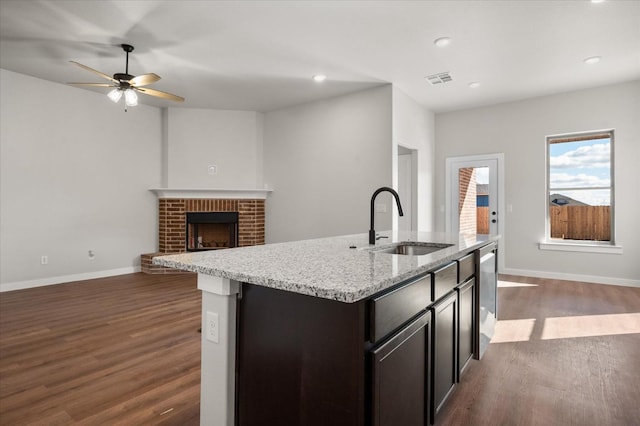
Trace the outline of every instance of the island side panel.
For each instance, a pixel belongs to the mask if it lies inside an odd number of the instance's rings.
[[[365,353],[363,345],[365,338],[364,301],[350,304],[242,283],[241,297],[238,303],[237,390],[237,419],[240,426],[262,424],[266,425],[313,426],[317,425],[348,426],[365,425]]]
[[[200,426],[235,426],[235,400],[236,322],[237,294],[241,286],[237,281],[202,274],[198,274],[198,287],[202,292],[202,305],[201,372]],[[208,319],[210,313],[218,315],[216,340],[211,335],[216,333],[211,329]]]

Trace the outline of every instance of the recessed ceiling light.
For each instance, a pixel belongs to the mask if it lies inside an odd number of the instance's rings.
[[[583,62],[590,65],[593,64],[595,64],[601,61],[601,57],[599,56],[592,56],[592,57],[585,58]]]
[[[480,86],[480,83],[478,82],[470,82],[467,86],[471,88],[474,89]]]
[[[592,3],[601,3],[605,1],[606,0],[591,0]]]
[[[451,45],[452,39],[449,37],[440,37],[434,40],[434,44],[438,47],[444,47],[449,45],[450,43]]]
[[[313,76],[313,80],[316,82],[322,82],[326,80],[327,76],[322,74],[318,74]]]

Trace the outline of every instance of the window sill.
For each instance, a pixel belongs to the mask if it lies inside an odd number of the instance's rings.
[[[595,253],[616,254],[623,254],[623,247],[614,245],[604,244],[574,243],[576,242],[539,242],[539,250],[563,251]]]

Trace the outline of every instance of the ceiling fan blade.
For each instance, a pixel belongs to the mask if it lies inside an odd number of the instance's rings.
[[[80,63],[73,61],[69,62],[73,63],[86,70],[94,73],[100,76],[117,84],[120,82],[116,80],[112,77],[108,75],[89,67]]]
[[[138,87],[134,87],[136,90],[141,92],[142,93],[153,96],[171,100],[179,102],[183,102],[185,99],[182,97],[168,93],[152,89]]]
[[[153,83],[161,79],[161,77],[154,73],[147,73],[149,74],[145,74],[137,76],[130,80],[129,83],[130,85],[138,87],[145,86]]]
[[[80,86],[84,86],[103,87],[118,87],[114,85],[107,83],[83,83],[72,82],[68,83],[65,83],[69,85]]]

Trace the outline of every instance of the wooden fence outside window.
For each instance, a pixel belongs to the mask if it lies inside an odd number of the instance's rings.
[[[610,206],[550,206],[550,220],[551,238],[569,239],[576,240],[610,241],[611,237]]]
[[[611,240],[610,206],[550,206],[550,216],[551,238],[578,240],[607,241]],[[479,234],[489,234],[489,207],[477,207],[477,228],[476,232]]]

